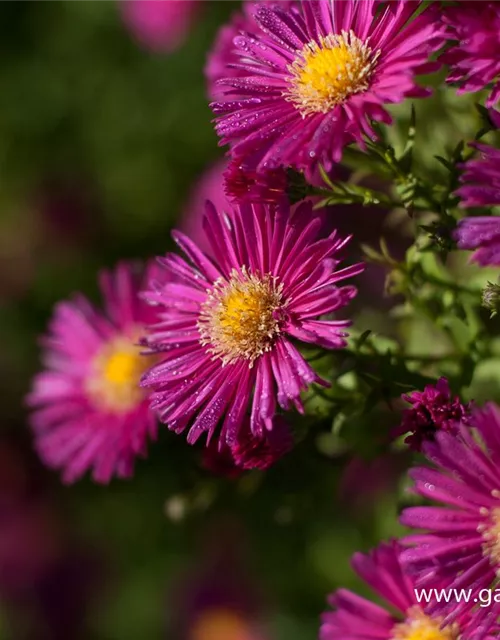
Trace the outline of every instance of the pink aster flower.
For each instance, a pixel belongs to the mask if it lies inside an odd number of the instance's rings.
[[[151,327],[147,341],[153,353],[167,357],[143,376],[143,385],[152,389],[152,406],[162,422],[178,434],[188,429],[188,442],[193,443],[204,433],[209,441],[220,425],[220,444],[235,444],[250,407],[250,430],[257,438],[272,429],[278,405],[286,411],[293,406],[302,411],[301,392],[314,383],[328,385],[312,368],[301,354],[292,339],[330,349],[344,347],[348,320],[333,320],[330,315],[345,306],[357,294],[353,286],[338,286],[339,282],[363,271],[361,263],[337,271],[339,255],[349,239],[338,239],[336,231],[325,237],[318,237],[322,221],[313,215],[311,203],[304,203],[291,214],[288,204],[283,202],[276,206],[242,205],[225,213],[219,212],[208,202],[204,226],[215,257],[211,261],[190,239],[178,232],[173,234],[174,239],[190,260],[190,264],[178,256],[169,254],[160,261],[173,281],[163,285],[153,282],[144,297],[159,308],[160,321]]]
[[[409,409],[404,410],[400,426],[393,433],[397,436],[408,433],[410,434],[405,441],[413,450],[420,451],[424,442],[433,439],[438,430],[447,431],[453,434],[458,432],[460,422],[466,421],[469,413],[470,403],[463,404],[458,397],[452,398],[447,378],[441,377],[435,385],[427,385],[423,392],[415,391],[409,394],[404,394],[401,398],[413,406]]]
[[[202,460],[202,465],[206,470],[218,475],[233,479],[239,477],[243,471],[252,469],[267,470],[293,448],[293,439],[289,427],[281,416],[276,416],[271,429],[260,436],[253,435],[250,429],[250,421],[246,420],[235,442],[231,446],[225,445],[221,450],[217,441],[213,440],[204,450]]]
[[[388,122],[392,120],[382,105],[401,102],[407,97],[427,96],[429,91],[416,85],[415,74],[434,71],[440,65],[429,61],[429,56],[442,45],[442,29],[432,7],[416,14],[422,3],[411,0],[382,4],[377,0],[307,0],[291,7],[261,3],[252,10],[256,28],[234,38],[234,54],[228,57],[226,76],[217,83],[225,89],[224,96],[211,105],[216,116],[216,128],[223,144],[230,144],[232,156],[248,169],[275,169],[281,166],[291,166],[300,170],[311,170],[320,162],[328,169],[341,158],[344,145],[354,142],[364,146],[363,136],[377,137],[369,121]],[[235,55],[239,63],[232,64]]]
[[[226,446],[219,450],[219,444],[216,440],[212,440],[207,446],[203,448],[200,462],[200,466],[210,474],[232,480],[239,478],[244,472],[244,470],[236,466],[229,447]]]
[[[462,185],[455,193],[461,198],[461,206],[466,208],[471,207],[488,207],[500,205],[500,174],[498,167],[500,160],[500,150],[484,144],[474,143],[473,146],[481,152],[480,156],[472,159],[462,165],[463,172],[460,177]],[[491,265],[500,267],[500,217],[489,216],[467,217],[459,221],[454,237],[460,249],[476,250],[471,259],[483,266]],[[496,111],[490,109],[490,117],[492,124],[498,128],[500,121],[500,114]]]
[[[464,640],[472,637],[473,633],[478,631],[474,620],[463,614],[455,623],[443,625],[442,617],[425,614],[417,600],[415,593],[415,584],[405,571],[398,558],[403,548],[396,542],[382,544],[367,555],[356,553],[353,557],[352,564],[355,571],[390,607],[390,611],[346,589],[340,589],[329,598],[329,602],[336,611],[324,613],[320,634],[320,640],[421,640]]]
[[[274,203],[287,198],[287,178],[286,171],[281,168],[274,170],[257,172],[246,170],[236,161],[232,161],[228,166],[224,174],[224,188],[226,195],[230,201],[237,203],[249,202]]]
[[[224,95],[224,87],[219,86],[218,81],[228,77],[228,68],[231,64],[231,77],[244,77],[247,73],[245,69],[238,66],[240,56],[233,42],[236,37],[247,32],[253,32],[259,28],[254,18],[254,11],[259,3],[254,0],[243,0],[242,11],[234,13],[228,24],[224,25],[219,29],[212,48],[208,55],[205,70],[205,75],[207,82],[207,89],[209,97],[215,101]],[[271,6],[279,6],[283,9],[289,9],[296,3],[292,0],[267,0],[267,4]]]
[[[182,45],[198,15],[201,5],[197,0],[121,0],[121,7],[124,20],[130,31],[140,44],[154,51],[173,51]]]
[[[489,145],[478,143],[474,143],[472,146],[480,151],[480,156],[472,159],[460,166],[463,170],[460,179],[462,186],[456,191],[456,195],[460,196],[461,200],[461,206],[466,208],[471,207],[486,207],[500,205],[500,172],[499,168],[500,154],[500,150],[494,148]]]
[[[447,37],[455,43],[440,59],[452,68],[446,82],[459,84],[458,93],[476,92],[485,88],[493,82],[493,88],[486,102],[487,106],[491,106],[497,101],[500,94],[500,44],[498,36],[500,32],[500,7],[498,2],[481,2],[460,0],[456,6],[449,6],[444,11],[443,20],[447,27]]]
[[[458,248],[470,250],[476,250],[472,256],[471,260],[482,266],[500,266],[500,217],[492,216],[486,216],[482,217],[468,217],[459,221],[457,228],[454,233]]]
[[[249,422],[245,428],[231,448],[231,452],[235,465],[240,468],[245,470],[254,469],[266,470],[275,464],[280,458],[291,450],[293,445],[293,440],[288,426],[281,416],[276,416],[271,429],[258,438],[251,433]]]
[[[151,363],[151,358],[142,355],[137,343],[145,325],[154,321],[156,317],[155,310],[136,296],[142,280],[129,264],[121,263],[112,272],[102,271],[100,282],[104,301],[104,312],[99,311],[81,295],[57,305],[46,336],[43,341],[45,370],[34,377],[33,388],[26,401],[32,409],[31,422],[35,437],[35,445],[43,461],[50,467],[62,469],[64,481],[70,483],[80,478],[86,471],[91,470],[95,482],[107,483],[114,474],[123,478],[132,474],[134,457],[145,453],[147,439],[156,435],[156,422],[148,407],[146,395],[139,385],[140,375]]]
[[[414,576],[419,587],[441,587],[449,589],[471,589],[472,596],[467,603],[464,598],[459,602],[455,599],[431,603],[426,609],[428,613],[442,615],[446,624],[456,621],[463,613],[473,613],[478,631],[482,624],[485,628],[500,615],[500,602],[491,602],[491,607],[478,607],[480,589],[493,589],[497,586],[500,564],[500,412],[496,405],[490,404],[483,409],[474,411],[470,420],[472,428],[462,425],[457,435],[442,431],[436,433],[434,442],[424,442],[422,450],[435,467],[417,467],[409,472],[415,482],[414,493],[445,506],[428,506],[410,507],[403,512],[401,520],[404,525],[424,530],[426,533],[409,535],[402,542],[410,547],[400,555],[405,566]]]

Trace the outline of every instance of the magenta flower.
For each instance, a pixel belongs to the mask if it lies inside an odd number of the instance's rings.
[[[244,473],[243,469],[236,466],[229,447],[225,446],[220,450],[218,441],[212,440],[207,446],[203,448],[201,455],[200,466],[209,473],[216,476],[223,477],[230,480],[234,480],[240,477]]]
[[[471,259],[482,266],[500,266],[500,217],[492,216],[486,216],[482,217],[468,217],[460,220],[454,234],[459,249],[476,250]]]
[[[410,433],[405,441],[413,450],[420,451],[424,442],[429,440],[433,440],[437,431],[447,431],[453,434],[457,433],[460,421],[466,421],[469,413],[470,405],[462,403],[458,397],[452,398],[447,379],[442,376],[435,385],[427,385],[423,392],[415,391],[410,394],[403,394],[402,399],[411,404],[412,408],[403,411],[401,424],[394,432],[394,436]]]
[[[254,469],[266,470],[275,464],[280,458],[291,450],[293,446],[293,439],[288,426],[281,416],[276,416],[271,430],[258,437],[254,436],[251,432],[249,422],[240,433],[238,438],[231,448],[231,452],[235,465],[240,468],[245,470]]]
[[[426,96],[429,92],[415,83],[415,74],[433,71],[440,65],[429,61],[429,56],[442,45],[442,29],[432,8],[416,14],[422,3],[408,0],[383,5],[377,0],[308,0],[291,7],[262,3],[253,9],[255,29],[234,38],[234,53],[227,58],[226,77],[217,82],[225,91],[224,96],[211,105],[216,117],[216,128],[223,144],[230,144],[232,156],[248,169],[275,169],[281,166],[291,166],[300,170],[312,170],[321,162],[328,170],[340,159],[344,145],[354,142],[364,146],[363,136],[376,137],[370,121],[392,122],[383,105],[402,102],[406,97]],[[234,64],[234,56],[238,56],[238,64]]]
[[[202,458],[202,466],[211,473],[233,479],[239,477],[243,471],[252,469],[267,470],[293,448],[293,439],[289,427],[281,416],[276,416],[271,429],[267,431],[261,436],[254,436],[250,429],[250,420],[245,420],[237,439],[231,446],[225,445],[221,448],[216,440],[212,440],[208,446],[204,448]]]
[[[286,172],[283,168],[260,172],[255,172],[248,170],[244,170],[237,161],[232,161],[228,166],[224,174],[224,190],[229,200],[237,204],[246,202],[269,203],[275,203],[287,198],[287,177]]]
[[[153,353],[167,357],[143,376],[143,385],[152,389],[152,406],[162,422],[178,434],[188,429],[188,442],[193,443],[203,434],[210,440],[220,425],[220,445],[234,445],[251,406],[250,428],[253,435],[260,438],[272,428],[278,405],[286,410],[294,406],[302,412],[301,392],[314,383],[328,385],[305,360],[291,339],[331,349],[344,347],[348,321],[321,317],[343,308],[357,294],[353,286],[337,286],[340,281],[360,273],[364,265],[358,264],[337,271],[340,253],[349,239],[339,239],[335,231],[327,237],[318,237],[322,221],[313,215],[311,203],[304,203],[291,215],[288,204],[284,202],[277,206],[243,205],[227,212],[218,212],[208,202],[204,227],[211,244],[214,260],[210,260],[183,234],[174,232],[174,238],[192,264],[171,253],[160,261],[173,281],[164,285],[152,282],[145,298],[159,307],[160,321],[151,327],[147,341]]]
[[[481,410],[475,410],[470,419],[472,430],[462,424],[457,435],[442,431],[436,433],[434,442],[424,442],[422,450],[435,467],[416,467],[409,473],[415,482],[413,492],[426,499],[440,503],[445,506],[423,506],[406,508],[400,520],[404,525],[425,530],[425,533],[409,535],[402,542],[410,547],[400,556],[406,568],[414,575],[419,587],[441,587],[451,589],[472,589],[472,596],[468,602],[451,598],[449,602],[434,602],[428,606],[427,612],[432,615],[442,615],[446,624],[452,623],[465,613],[473,613],[478,630],[483,624],[485,628],[500,615],[500,603],[492,601],[490,607],[478,607],[479,590],[497,587],[500,561],[500,412],[496,405],[490,404]]]
[[[452,640],[465,639],[469,628],[475,629],[467,616],[461,616],[458,622],[442,627],[443,618],[425,614],[416,599],[413,582],[401,565],[399,558],[402,549],[396,541],[382,544],[367,555],[356,553],[351,562],[355,571],[390,607],[390,611],[346,589],[340,589],[329,597],[329,603],[336,610],[323,614],[319,640]]]
[[[128,264],[120,263],[113,272],[102,272],[100,281],[104,302],[104,312],[97,310],[82,296],[57,304],[48,332],[43,341],[45,370],[34,377],[33,388],[26,401],[34,409],[31,418],[36,447],[43,461],[50,467],[62,469],[64,482],[70,483],[80,478],[86,471],[91,470],[95,481],[107,484],[113,475],[124,477],[132,475],[134,458],[138,455],[144,454],[148,438],[156,436],[156,421],[149,410],[145,392],[139,386],[140,375],[151,363],[151,358],[141,355],[138,341],[146,323],[154,322],[156,314],[154,309],[140,300],[137,295],[141,280]]]
[[[455,194],[461,197],[461,207],[488,207],[500,205],[500,174],[498,167],[500,160],[500,150],[484,144],[474,143],[473,146],[481,152],[480,157],[471,159],[462,166],[463,172],[460,178],[462,185]],[[467,217],[459,221],[458,225],[454,233],[454,237],[460,249],[476,250],[471,259],[483,266],[500,266],[500,217],[490,216]],[[500,121],[500,114],[496,111],[491,109],[489,113],[492,124],[498,128]]]
[[[227,77],[229,66],[231,77],[244,77],[247,73],[246,69],[238,67],[240,55],[234,44],[234,39],[243,33],[254,32],[260,28],[254,18],[254,14],[259,2],[254,0],[245,0],[242,5],[242,11],[234,13],[229,23],[221,27],[218,32],[212,48],[207,57],[205,72],[207,83],[207,91],[210,98],[216,100],[223,97],[225,92],[225,88],[219,85],[219,81]],[[287,10],[297,3],[291,0],[261,0],[271,6],[277,6]]]
[[[151,50],[171,52],[178,48],[182,45],[198,15],[201,5],[197,0],[121,0],[120,4],[124,20],[130,31],[140,44]]]
[[[496,103],[500,94],[500,44],[498,36],[500,32],[500,7],[498,2],[479,2],[462,0],[455,6],[448,6],[444,11],[443,20],[447,27],[447,37],[455,42],[440,59],[451,67],[451,71],[446,81],[450,83],[459,83],[458,93],[476,92],[485,88],[493,82],[493,88],[486,102],[487,107]]]
[[[455,194],[461,197],[461,206],[466,208],[471,207],[486,207],[500,205],[500,172],[499,168],[500,154],[500,150],[485,144],[475,143],[472,145],[481,152],[480,156],[472,159],[460,166],[464,170],[459,178],[462,184]],[[498,117],[497,113],[494,117]]]

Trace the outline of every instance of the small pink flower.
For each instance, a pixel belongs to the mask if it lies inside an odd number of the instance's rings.
[[[121,7],[124,20],[130,31],[140,44],[154,51],[160,51],[171,52],[178,48],[182,45],[198,15],[201,5],[197,0],[121,0]]]
[[[282,168],[275,170],[258,172],[243,169],[236,160],[229,164],[227,169],[224,174],[224,189],[228,199],[235,203],[254,202],[275,203],[287,198],[287,178],[286,171]]]
[[[220,450],[219,443],[213,439],[204,450],[202,458],[202,466],[211,473],[233,479],[239,477],[244,470],[258,469],[263,470],[268,469],[293,448],[293,439],[289,427],[281,416],[277,416],[274,420],[272,428],[261,436],[252,435],[248,420],[238,434],[236,442],[230,446],[226,445]]]
[[[404,410],[400,426],[393,433],[397,436],[408,433],[410,434],[405,441],[412,449],[420,451],[424,442],[433,440],[437,431],[446,431],[452,433],[458,432],[460,422],[466,421],[470,411],[470,403],[463,404],[458,397],[452,398],[447,379],[442,376],[435,385],[427,385],[423,392],[415,391],[409,394],[403,394],[402,399],[411,404],[412,408]]]
[[[460,220],[454,234],[459,249],[476,250],[470,260],[482,266],[500,266],[500,217],[496,216],[478,216],[476,217],[467,217]]]
[[[264,470],[269,468],[279,460],[284,455],[290,451],[293,445],[293,441],[289,427],[281,417],[277,416],[274,421],[272,429],[259,438],[251,433],[249,426],[240,433],[237,440],[231,447],[231,452],[236,466],[242,469],[257,469]]]

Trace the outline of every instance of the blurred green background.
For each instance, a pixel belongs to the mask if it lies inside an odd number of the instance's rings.
[[[267,474],[249,473],[234,481],[215,478],[199,467],[200,451],[162,429],[159,442],[151,446],[148,459],[137,463],[135,478],[101,487],[85,480],[72,487],[62,487],[56,474],[42,470],[32,454],[22,398],[38,365],[37,337],[43,332],[55,301],[81,290],[97,301],[96,272],[120,258],[146,258],[171,248],[170,229],[180,219],[194,183],[221,154],[212,126],[203,74],[206,54],[218,29],[238,6],[232,2],[204,2],[185,41],[174,52],[154,51],[140,45],[124,24],[120,4],[109,1],[6,2],[0,3],[0,244],[2,424],[0,459],[0,638],[91,638],[113,640],[176,638],[172,625],[182,608],[174,597],[185,597],[178,587],[186,571],[194,571],[193,586],[207,558],[206,539],[222,553],[238,538],[238,553],[252,567],[251,578],[262,595],[260,610],[267,640],[314,640],[327,593],[339,586],[360,586],[349,569],[349,556],[357,549],[366,550],[383,538],[397,534],[396,505],[402,460],[386,457],[373,466],[373,436],[364,452],[368,460],[352,461],[348,451],[328,456],[332,443],[317,440],[314,430],[300,446]],[[429,129],[435,147],[450,145],[458,134],[456,123],[471,116],[471,101],[456,102],[444,125]],[[36,548],[32,555],[58,559],[41,563],[43,571],[33,569],[29,550]],[[230,558],[223,572],[246,581]],[[353,435],[377,429],[376,414]],[[444,114],[450,92],[437,97]],[[385,416],[382,437],[396,418]],[[62,574],[52,569],[58,563],[64,566]]]

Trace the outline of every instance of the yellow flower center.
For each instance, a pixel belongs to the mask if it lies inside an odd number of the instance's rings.
[[[483,535],[483,551],[484,555],[489,557],[493,565],[497,567],[497,572],[500,572],[500,507],[489,510],[482,507],[481,513],[485,518],[485,522],[478,526],[478,531]],[[493,498],[500,498],[500,491],[492,491]]]
[[[289,88],[285,94],[286,98],[293,103],[303,116],[315,113],[327,113],[337,105],[342,103],[351,95],[366,91],[380,52],[373,53],[366,43],[362,41],[351,31],[349,33],[342,31],[341,35],[331,34],[306,44],[289,69],[292,75]]]
[[[202,614],[195,622],[190,634],[189,640],[251,640],[250,630],[247,622],[236,613],[228,610],[219,609],[221,610],[210,610]]]
[[[242,358],[248,360],[251,368],[256,358],[272,348],[275,337],[280,332],[279,311],[282,304],[282,286],[277,286],[275,278],[270,275],[262,276],[250,274],[244,267],[240,273],[233,269],[229,281],[222,279],[216,281],[203,306],[198,325],[202,345],[209,345],[212,353],[226,364]]]
[[[100,409],[114,413],[126,413],[138,405],[144,399],[144,392],[139,385],[140,377],[151,365],[152,356],[141,356],[141,349],[136,343],[138,337],[128,336],[119,336],[104,345],[93,360],[86,382],[86,390],[96,407]]]
[[[423,613],[420,607],[416,606],[409,609],[407,618],[404,622],[396,624],[393,628],[391,633],[390,640],[458,640],[459,636],[459,630],[458,625],[454,624],[441,628],[441,624],[442,620],[438,618],[433,618]]]

